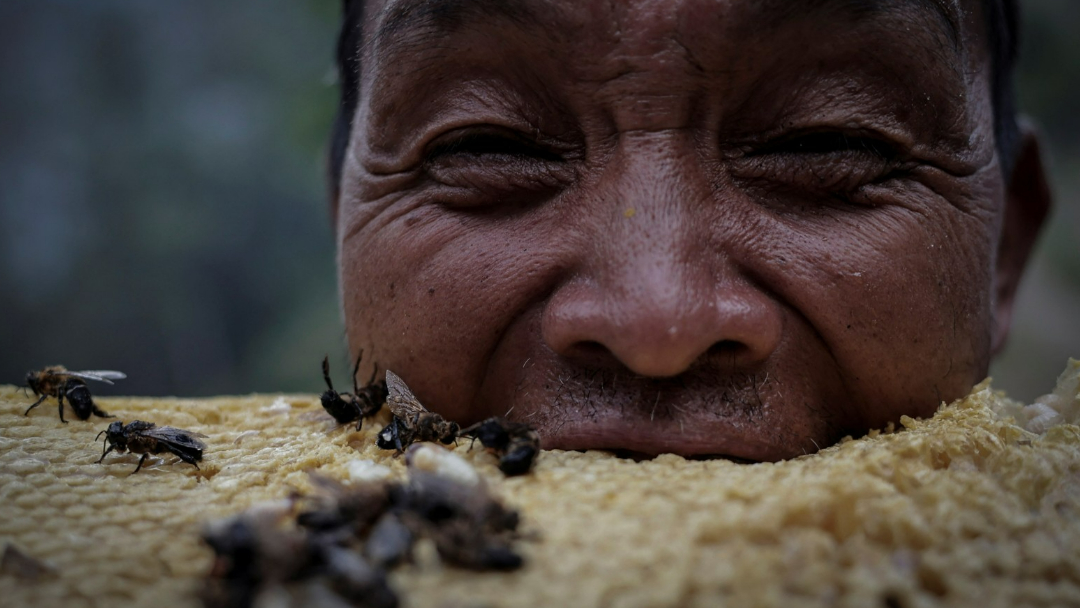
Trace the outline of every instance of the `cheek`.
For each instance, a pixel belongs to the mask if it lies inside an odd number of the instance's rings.
[[[390,369],[399,374],[429,408],[464,422],[494,413],[471,411],[474,397],[484,377],[489,360],[507,327],[541,294],[545,293],[557,272],[559,254],[547,245],[542,219],[525,216],[497,218],[460,214],[435,206],[420,206],[387,222],[370,224],[342,242],[340,267],[346,325],[351,347],[373,353],[380,369]]]
[[[824,342],[845,380],[845,387],[871,428],[903,414],[930,415],[940,402],[963,396],[986,372],[989,349],[991,260],[987,224],[982,218],[939,205],[935,212],[925,213],[898,207],[885,207],[829,219],[828,224],[813,222],[783,228],[773,248],[774,272],[769,282],[802,314]]]

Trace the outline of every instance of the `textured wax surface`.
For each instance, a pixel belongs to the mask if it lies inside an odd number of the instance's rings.
[[[980,384],[969,397],[941,409],[930,421],[904,420],[901,430],[850,440],[813,455],[775,464],[742,465],[724,461],[691,461],[669,455],[638,463],[600,452],[543,451],[531,475],[504,479],[493,456],[462,441],[455,451],[477,467],[496,495],[522,512],[526,539],[517,544],[528,563],[511,574],[464,572],[425,558],[393,572],[390,580],[405,606],[882,606],[1080,606],[1080,376],[1080,362],[1073,361],[1060,379],[1056,392],[1025,408]],[[59,422],[54,399],[23,415],[31,400],[13,387],[0,387],[0,540],[56,568],[53,576],[32,580],[0,572],[0,606],[197,606],[196,592],[211,563],[211,553],[199,540],[200,523],[311,487],[306,471],[315,470],[342,480],[387,466],[392,476],[405,477],[403,461],[374,446],[375,433],[388,421],[385,412],[360,432],[334,423],[312,395],[262,395],[195,400],[122,398],[100,399],[101,407],[126,422],[136,418],[207,434],[207,449],[199,471],[171,456],[151,456],[138,474],[129,476],[139,456],[111,454],[99,465],[102,444],[93,439],[111,420]]]

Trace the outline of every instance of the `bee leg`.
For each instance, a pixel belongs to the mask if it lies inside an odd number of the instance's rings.
[[[358,353],[352,374],[352,379],[354,391],[353,390],[354,394],[358,394],[360,388],[356,378],[360,364],[363,354],[363,348]]]
[[[404,452],[400,437],[400,432],[401,426],[396,417],[393,422],[395,426],[393,434],[395,443],[397,450],[397,456]]]
[[[91,402],[92,412],[95,416],[105,418],[115,418],[115,415],[109,415],[106,411],[102,410],[95,404]]]
[[[132,475],[138,472],[146,459],[147,459],[148,454],[143,454],[140,459],[138,463],[137,468],[133,471]]]
[[[43,395],[25,411],[24,416],[28,415],[29,411],[33,409],[43,402],[47,397],[47,395]]]
[[[63,413],[64,395],[64,391],[62,388],[57,395],[58,403],[58,407],[59,417],[61,422],[66,424],[68,422],[64,418]]]
[[[330,391],[334,390],[330,376],[329,369],[328,356],[325,356],[322,365],[322,370],[324,379]]]
[[[110,445],[106,447],[108,448],[103,448],[103,452],[101,458],[97,461],[95,462],[100,463],[101,463],[106,455],[114,449],[114,446]]]

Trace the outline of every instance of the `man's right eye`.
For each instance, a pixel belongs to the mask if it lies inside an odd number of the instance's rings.
[[[511,201],[525,203],[548,196],[570,181],[572,173],[562,155],[552,149],[513,130],[496,127],[482,127],[448,133],[433,142],[424,153],[424,172],[437,184],[443,187],[445,195],[439,198],[445,204],[457,207],[475,207]]]
[[[445,141],[435,143],[427,154],[428,162],[454,155],[477,157],[496,157],[511,158],[532,157],[550,160],[559,160],[557,156],[516,134],[499,130],[486,130],[472,131],[449,138]]]

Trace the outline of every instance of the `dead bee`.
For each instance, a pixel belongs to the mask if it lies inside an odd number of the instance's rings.
[[[168,452],[178,456],[181,460],[199,468],[197,462],[201,460],[203,451],[207,446],[196,437],[206,438],[206,435],[166,426],[158,427],[152,423],[136,420],[125,426],[121,421],[111,423],[107,429],[98,434],[99,438],[104,433],[103,452],[98,462],[102,462],[105,456],[114,449],[119,452],[129,451],[142,454],[134,473],[138,472],[149,454]]]
[[[303,532],[286,526],[286,518],[292,508],[288,500],[257,505],[237,516],[211,523],[203,529],[202,539],[214,552],[216,557],[202,592],[203,604],[208,608],[252,607],[260,592],[269,585],[296,580],[305,576],[314,569],[318,554],[317,549]]]
[[[310,479],[319,492],[308,498],[296,518],[297,525],[315,535],[339,542],[366,534],[390,505],[392,488],[389,483],[375,482],[346,486],[330,478],[312,473]]]
[[[513,550],[511,543],[516,537],[520,519],[517,512],[504,506],[487,492],[483,486],[467,486],[442,476],[422,471],[411,471],[407,495],[400,511],[404,522],[419,533],[432,539],[441,558],[454,566],[475,570],[515,570],[523,565],[522,557]]]
[[[415,538],[413,531],[403,522],[400,514],[394,511],[385,512],[372,528],[363,546],[364,556],[374,565],[381,568],[388,569],[395,567],[403,562],[411,560],[412,549]]]
[[[0,560],[0,574],[11,574],[17,578],[32,581],[47,577],[57,576],[57,569],[52,565],[35,558],[25,553],[9,542],[5,544],[2,556]]]
[[[508,476],[522,475],[529,471],[540,448],[540,436],[534,429],[525,423],[513,422],[500,417],[493,417],[464,429],[459,432],[459,436],[468,437],[480,441],[482,445],[500,457],[499,469]]]
[[[364,419],[375,415],[380,411],[387,398],[388,391],[385,381],[375,382],[375,377],[378,371],[376,366],[368,383],[365,387],[359,387],[356,377],[363,353],[362,349],[358,354],[352,374],[354,393],[339,393],[334,390],[329,372],[328,356],[323,359],[322,366],[323,376],[328,388],[321,396],[321,403],[325,410],[339,423],[357,422],[356,430],[360,430]]]
[[[388,391],[387,404],[394,416],[390,423],[377,436],[377,446],[383,449],[395,449],[400,453],[411,443],[423,441],[438,441],[444,444],[450,444],[456,440],[459,430],[457,423],[446,420],[439,415],[426,409],[413,394],[401,378],[387,369],[386,380]]]
[[[288,517],[293,510],[292,499],[258,505],[236,516],[206,525],[202,539],[216,553],[214,564],[205,581],[202,596],[205,608],[242,608],[271,605],[297,606],[318,605],[346,605],[370,608],[396,608],[398,601],[382,569],[371,565],[340,539],[334,539],[291,524]],[[334,594],[330,598],[311,595],[311,591],[321,589]],[[271,596],[285,600],[280,604],[268,600]]]
[[[113,384],[112,380],[122,379],[127,377],[122,372],[106,370],[82,371],[69,371],[62,366],[50,366],[42,370],[29,372],[26,377],[27,386],[40,398],[25,411],[24,416],[50,396],[57,398],[60,421],[66,423],[63,414],[63,404],[66,397],[77,417],[82,420],[87,420],[91,414],[106,418],[113,417],[97,407],[84,380],[88,379]]]

